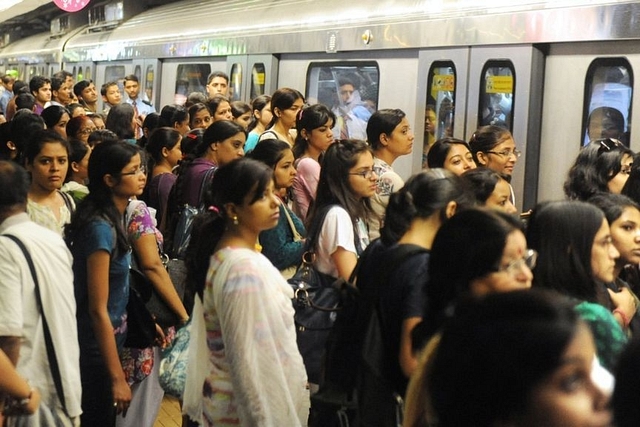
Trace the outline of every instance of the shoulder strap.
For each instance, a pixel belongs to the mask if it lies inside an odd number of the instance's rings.
[[[283,203],[282,207],[292,232],[293,237],[293,241],[296,242],[302,240],[302,237],[295,226],[287,207],[286,204]]]
[[[207,170],[204,175],[202,180],[200,189],[199,194],[199,206],[203,206],[204,204],[203,196],[205,193],[207,184],[210,183],[217,169],[217,166],[213,166],[213,167]]]
[[[64,411],[65,415],[69,416],[66,407],[66,402],[62,385],[61,377],[54,346],[52,340],[50,331],[43,307],[36,270],[31,256],[24,244],[20,239],[13,235],[7,234],[2,234],[14,241],[22,251],[25,257],[34,281],[36,301],[40,309],[42,320],[45,341],[48,358],[52,375],[58,395]]]
[[[75,208],[74,203],[72,197],[68,194],[59,190],[58,191],[59,193],[63,199],[64,202],[70,214],[74,214]]]

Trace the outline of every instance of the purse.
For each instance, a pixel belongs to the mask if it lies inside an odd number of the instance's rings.
[[[182,399],[184,393],[186,378],[187,366],[189,355],[188,351],[191,333],[191,318],[183,327],[178,330],[170,346],[162,350],[159,368],[159,383],[163,390],[168,394],[177,398]]]
[[[129,276],[130,286],[127,307],[127,334],[124,346],[130,348],[138,348],[142,349],[152,347],[156,337],[156,323],[152,315],[146,307],[146,302],[150,299],[152,291],[152,286],[144,274],[131,266]]]
[[[286,206],[283,206],[283,210],[287,219],[290,228],[292,232],[293,238],[293,242],[300,242],[303,238],[296,228]],[[281,270],[280,271],[283,277],[288,280],[294,276],[297,271],[297,267],[298,266],[294,265]]]

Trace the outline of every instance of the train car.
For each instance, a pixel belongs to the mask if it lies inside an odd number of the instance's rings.
[[[640,3],[620,1],[495,1],[490,4],[468,1],[388,0],[384,1],[238,0],[209,1],[186,0],[148,10],[105,32],[78,31],[67,39],[59,50],[64,68],[99,84],[135,73],[140,77],[146,96],[158,109],[167,103],[182,102],[191,91],[204,91],[208,74],[220,69],[230,74],[232,98],[246,101],[280,87],[295,87],[305,94],[309,102],[322,102],[339,111],[344,102],[339,91],[340,80],[353,81],[358,102],[368,108],[400,108],[406,112],[416,135],[412,156],[399,157],[394,167],[405,178],[421,169],[426,113],[435,116],[435,137],[449,135],[468,140],[478,126],[491,123],[509,128],[521,153],[512,181],[519,210],[527,210],[540,201],[563,198],[562,183],[579,149],[590,137],[614,135],[636,150],[640,150],[631,126],[640,110],[634,107],[634,69],[640,66],[639,28]],[[602,112],[615,110],[617,121],[603,118]],[[5,56],[10,45],[0,52],[0,64]]]

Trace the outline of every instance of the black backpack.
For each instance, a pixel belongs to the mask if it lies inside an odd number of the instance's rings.
[[[353,280],[344,283],[341,290],[343,308],[339,311],[333,328],[327,341],[323,377],[318,393],[311,396],[312,406],[309,427],[383,426],[388,427],[402,426],[402,398],[392,387],[386,373],[385,323],[379,303],[380,287],[386,284],[394,271],[406,260],[412,256],[427,251],[423,248],[415,245],[399,245],[391,254],[385,263],[378,266],[375,282],[366,287],[366,292],[362,292],[351,284]],[[352,277],[356,277],[363,262],[373,248],[373,244],[368,247],[360,258]]]

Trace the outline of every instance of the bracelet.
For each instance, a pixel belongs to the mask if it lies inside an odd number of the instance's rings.
[[[18,400],[18,404],[23,407],[27,406],[30,403],[34,390],[33,388],[30,388],[29,395],[25,398]]]
[[[617,308],[613,310],[613,314],[618,314],[621,318],[625,327],[628,327],[629,325],[631,320],[621,309]]]

